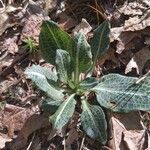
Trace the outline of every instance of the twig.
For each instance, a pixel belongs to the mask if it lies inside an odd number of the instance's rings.
[[[142,81],[147,77],[150,75],[150,70],[144,75],[142,75],[144,76],[140,78],[134,83],[138,84]]]
[[[66,138],[64,136],[64,150],[66,150]]]
[[[29,150],[30,149],[32,144],[35,137],[35,132],[34,132],[30,143],[29,144],[26,150]]]
[[[84,136],[81,143],[80,150],[82,150],[84,144],[85,138],[85,134]]]
[[[107,20],[107,16],[100,11],[93,7],[94,6],[88,5],[87,6],[91,8],[101,15],[104,20]]]

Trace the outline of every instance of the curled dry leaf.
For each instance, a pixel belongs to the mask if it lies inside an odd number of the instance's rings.
[[[133,68],[135,68],[137,72],[137,74],[142,74],[142,71],[144,66],[149,59],[150,61],[150,51],[149,47],[144,47],[143,49],[136,53],[133,57],[129,62],[126,67],[125,72],[126,74],[132,71]]]

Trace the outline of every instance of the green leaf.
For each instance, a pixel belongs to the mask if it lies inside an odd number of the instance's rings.
[[[44,111],[45,112],[49,114],[50,115],[54,114],[58,108],[63,102],[63,100],[54,100],[50,98],[46,98],[48,99],[43,100],[41,104],[41,107]]]
[[[116,74],[110,74],[102,77],[99,84],[92,89],[96,94],[97,98],[97,100],[101,106],[102,106],[113,111],[120,112],[126,112],[138,110],[142,110],[145,111],[150,110],[150,78],[148,77],[144,80],[142,81],[138,84],[136,84],[136,80],[139,78],[132,77],[128,77]]]
[[[99,82],[99,80],[98,80],[94,77],[89,77],[84,80],[79,83],[81,84],[79,84],[81,89],[90,89],[96,86]]]
[[[60,29],[56,23],[50,20],[51,21],[43,21],[39,38],[39,45],[41,53],[44,59],[48,62],[52,64],[55,64],[56,50],[58,49],[62,49],[68,51],[72,58],[72,54],[74,51],[75,46],[74,45],[74,40],[64,31]]]
[[[29,78],[38,86],[38,88],[47,93],[51,98],[56,100],[63,99],[64,96],[62,92],[58,90],[53,86],[49,84],[48,80],[58,81],[57,80],[57,76],[55,71],[53,72],[52,70],[48,70],[47,68],[42,67],[38,65],[34,65],[26,69],[25,73],[28,77]]]
[[[58,129],[58,130],[62,128],[65,124],[67,124],[69,120],[72,116],[74,112],[75,108],[75,106],[76,102],[74,98],[75,94],[73,94],[67,98],[60,106],[57,110],[54,115],[50,116],[50,121],[52,124],[54,129]]]
[[[73,90],[77,87],[76,86],[74,82],[75,81],[69,80],[68,83],[69,87]]]
[[[47,79],[52,80],[56,82],[57,82],[58,79],[56,70],[54,69],[49,69],[45,67],[41,67],[40,65],[32,65],[32,66],[27,68],[25,72],[25,74],[28,72],[32,73],[31,72],[35,73],[36,72],[44,75]]]
[[[110,32],[109,23],[106,21],[104,22],[99,26],[98,27],[94,32],[93,39],[92,37],[91,43],[91,47],[93,56],[93,60],[95,63],[97,59],[101,54],[105,53],[109,46],[110,41],[109,40],[109,34]]]
[[[72,69],[71,64],[71,59],[69,53],[63,50],[59,49],[58,48],[56,55],[56,63],[57,69],[59,80],[65,83],[67,83],[68,79],[71,78]]]
[[[100,107],[101,106],[94,105],[90,105],[86,100],[82,100],[82,108],[83,110],[81,116],[81,124],[83,127],[83,129],[90,138],[97,140],[103,144],[105,144],[107,141],[107,123],[105,117],[105,115],[103,111]]]
[[[87,41],[85,36],[84,33],[80,32],[79,32],[76,38],[77,38],[77,48],[76,52],[75,65],[78,70],[79,73],[83,72],[81,73],[83,73],[87,71],[91,67],[92,63],[92,57],[91,48]]]

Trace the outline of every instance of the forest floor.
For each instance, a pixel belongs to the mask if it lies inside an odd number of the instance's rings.
[[[71,34],[83,30],[89,36],[91,36],[94,29],[105,20],[109,20],[111,27],[110,42],[111,42],[108,53],[106,55],[99,59],[95,75],[99,77],[104,74],[113,73],[117,73],[128,76],[140,77],[147,73],[150,69],[150,1],[148,0],[91,0],[75,0],[77,1],[68,0],[0,0],[0,149],[5,150],[59,150],[64,149],[64,144],[67,150],[82,150],[95,150],[99,149],[114,150],[139,150],[150,149],[150,112],[139,111],[126,114],[113,114],[111,121],[113,131],[106,145],[102,146],[96,141],[92,140],[81,133],[78,133],[73,127],[69,129],[68,133],[69,135],[64,139],[61,133],[55,136],[55,133],[51,132],[51,126],[48,120],[48,117],[43,114],[39,106],[39,104],[43,96],[41,92],[35,88],[30,80],[27,80],[24,73],[25,69],[33,64],[48,65],[40,56],[38,52],[38,38],[40,31],[40,27],[44,19],[51,19],[58,23],[61,28]]]

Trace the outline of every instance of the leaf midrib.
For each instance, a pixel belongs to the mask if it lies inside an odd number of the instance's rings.
[[[53,37],[56,44],[59,49],[61,49],[61,48],[58,42],[57,41],[56,37],[55,37],[53,32],[47,23],[46,24],[46,25],[49,31],[52,35],[52,37]]]
[[[56,118],[54,128],[56,126],[58,121],[63,113],[63,112],[65,109],[67,105],[70,101],[71,99],[72,101],[75,94],[73,94],[68,98],[70,99],[67,99],[65,104],[64,105],[61,109]]]
[[[108,88],[104,88],[100,87],[98,88],[93,88],[92,90],[100,91],[104,91],[105,93],[105,91],[111,93],[125,94],[127,95],[132,94],[135,96],[142,96],[145,94],[138,92],[138,89],[135,93],[134,89],[133,92],[131,92],[119,91],[113,90],[113,87],[112,89]],[[140,94],[139,95],[139,93],[140,93]]]
[[[102,34],[100,36],[98,44],[99,43],[98,47],[99,45],[98,50],[96,54],[96,59],[100,51],[102,42],[102,38],[105,30],[105,28],[107,24],[106,23],[104,27],[103,25],[102,32]]]
[[[98,133],[100,133],[98,134],[102,136],[99,130],[99,128],[95,122],[96,122],[95,119],[94,119],[90,109],[89,110],[90,105],[88,108],[88,105],[86,101],[84,100],[83,104],[88,112],[89,115],[97,130]]]

